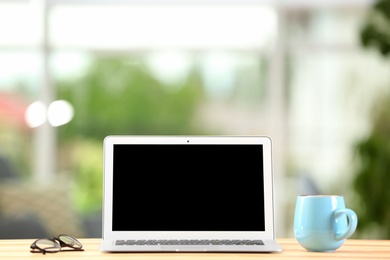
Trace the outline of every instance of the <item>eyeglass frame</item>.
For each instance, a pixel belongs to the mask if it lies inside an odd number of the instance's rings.
[[[61,251],[84,251],[83,246],[80,241],[78,241],[75,237],[68,235],[64,234],[60,234],[59,236],[51,238],[41,238],[34,241],[30,246],[31,250],[29,251],[32,253],[40,253],[44,254],[49,253],[57,253]],[[44,240],[49,241],[53,243],[53,245],[59,245],[58,250],[53,251],[47,249],[51,247],[42,248],[37,245],[37,242],[42,241]],[[60,238],[64,236],[69,238],[73,241],[76,242],[76,246],[69,244],[65,242]],[[72,250],[62,250],[63,247],[68,247],[74,249]]]

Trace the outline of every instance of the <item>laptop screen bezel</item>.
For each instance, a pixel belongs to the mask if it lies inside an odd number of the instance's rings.
[[[115,240],[120,239],[127,239],[130,237],[133,239],[229,239],[275,239],[274,220],[274,197],[273,180],[272,157],[272,142],[270,138],[266,136],[155,136],[113,135],[105,137],[103,145],[103,167],[104,171],[103,176],[103,215],[102,238]],[[112,221],[113,203],[113,157],[115,144],[261,144],[263,148],[264,188],[264,199],[265,227],[265,231],[252,231],[248,232],[242,231],[236,231],[232,232],[226,231],[221,232],[213,231],[208,232],[186,231],[113,231]]]

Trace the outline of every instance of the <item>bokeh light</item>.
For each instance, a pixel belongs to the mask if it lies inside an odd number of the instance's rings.
[[[72,120],[74,114],[74,110],[72,105],[67,101],[63,100],[58,100],[51,103],[48,108],[47,115],[48,120],[50,124],[54,127],[55,127],[66,124]]]
[[[41,101],[35,101],[27,107],[25,116],[26,122],[29,127],[34,128],[38,127],[44,124],[46,120],[46,111],[47,109],[45,104]]]
[[[62,100],[58,100],[51,103],[48,108],[42,101],[36,101],[29,105],[26,111],[25,117],[27,125],[32,128],[38,127],[44,124],[47,119],[51,126],[55,127],[66,124],[72,120],[74,114],[74,110],[72,105],[68,101]]]

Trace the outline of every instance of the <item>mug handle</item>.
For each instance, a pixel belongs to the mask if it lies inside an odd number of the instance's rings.
[[[348,220],[348,227],[346,231],[345,232],[337,231],[336,229],[335,235],[335,239],[338,240],[342,240],[347,238],[351,236],[355,231],[357,226],[358,220],[356,213],[352,210],[347,208],[342,208],[344,209],[337,209],[334,211],[335,223],[336,227],[337,225],[338,219],[341,215],[345,214]]]

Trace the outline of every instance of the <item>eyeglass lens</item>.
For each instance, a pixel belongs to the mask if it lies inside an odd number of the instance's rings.
[[[46,252],[51,253],[55,253],[61,251],[62,246],[63,247],[69,247],[74,249],[77,251],[85,251],[82,249],[82,245],[76,238],[66,235],[61,235],[56,238],[50,239],[37,239],[31,246],[32,251],[30,252],[42,252],[44,255]]]
[[[49,252],[57,252],[61,250],[61,246],[57,242],[47,239],[39,239],[33,244],[36,246],[32,248],[34,249],[38,249],[42,251]]]
[[[58,235],[58,240],[63,243],[67,246],[73,248],[78,249],[82,248],[82,244],[75,238],[67,235],[60,235],[59,237]]]

